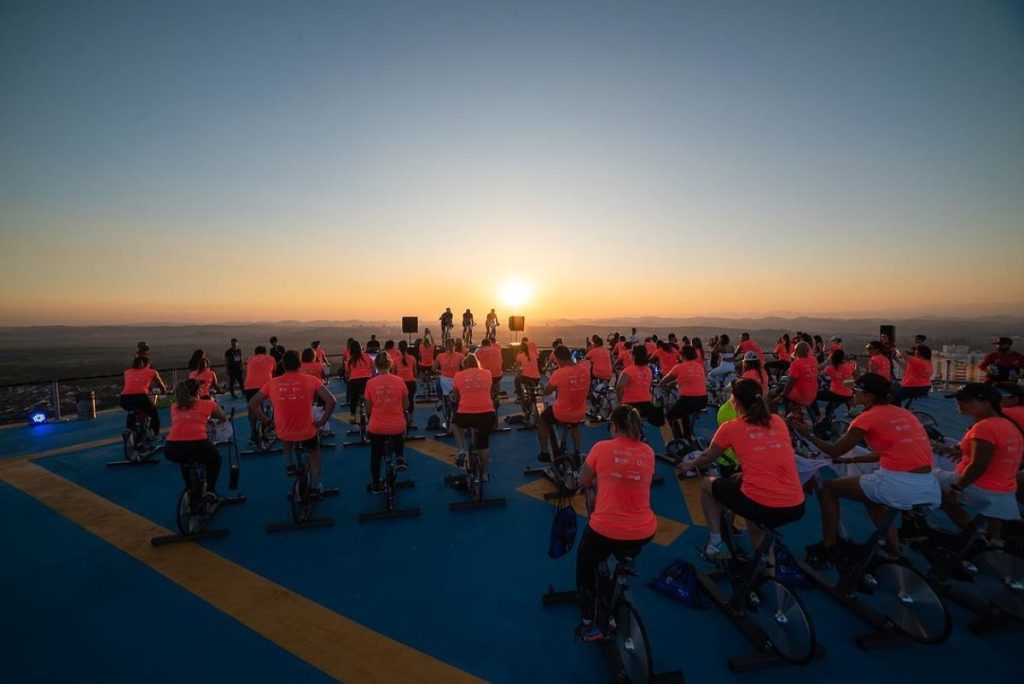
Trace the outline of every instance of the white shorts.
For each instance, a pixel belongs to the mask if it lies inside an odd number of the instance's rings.
[[[965,509],[976,514],[982,514],[987,517],[1002,520],[1017,520],[1021,518],[1019,506],[1016,497],[1016,492],[994,492],[980,488],[976,485],[970,485],[964,489],[960,501]],[[942,490],[948,490],[959,477],[955,472],[945,471],[932,472]]]
[[[443,395],[448,395],[453,391],[454,383],[454,379],[443,375],[438,377],[438,385],[440,390]]]
[[[860,487],[870,501],[900,510],[908,510],[917,505],[925,505],[938,506],[941,501],[941,492],[937,481],[932,473],[914,473],[893,471],[880,468],[874,472],[863,475],[859,478]]]

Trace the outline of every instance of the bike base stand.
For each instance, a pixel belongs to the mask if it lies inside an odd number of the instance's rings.
[[[361,440],[356,440],[342,443],[342,447],[348,448],[353,447],[366,446],[370,444],[369,439],[359,439]]]
[[[150,465],[158,464],[160,462],[158,458],[151,454],[147,457],[132,461],[133,460],[123,460],[107,462],[106,466],[110,468],[115,468],[131,466]]]
[[[727,662],[730,671],[738,673],[777,666],[783,666],[792,664],[770,649],[764,647],[770,640],[763,630],[744,614],[736,611],[731,607],[731,597],[726,595],[716,580],[723,573],[715,572],[708,573],[698,573],[698,580],[701,587],[752,644],[758,650],[754,654],[729,658]],[[821,644],[816,644],[814,659],[824,658],[826,652]]]
[[[326,517],[328,518],[311,518],[301,523],[273,523],[266,525],[266,532],[276,532],[300,529],[322,527],[329,527],[334,525],[334,518]]]
[[[180,534],[155,537],[150,540],[152,546],[157,547],[172,544],[186,542],[196,542],[211,539],[227,537],[229,534],[229,529],[215,529],[211,530],[205,530],[193,534],[185,535]]]
[[[504,507],[507,503],[506,498],[498,498],[473,500],[449,503],[448,507],[450,511],[464,510],[491,507]]]

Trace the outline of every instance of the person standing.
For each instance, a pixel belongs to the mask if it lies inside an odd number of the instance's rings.
[[[232,338],[230,342],[230,346],[224,353],[226,367],[228,375],[229,392],[232,398],[236,398],[235,389],[236,382],[240,390],[244,388],[243,357],[242,351],[239,347],[237,338]]]
[[[278,340],[276,336],[272,336],[269,341],[269,355],[274,359],[275,363],[274,376],[276,377],[284,373],[284,369],[282,363],[284,355],[286,351],[283,345],[278,344]]]

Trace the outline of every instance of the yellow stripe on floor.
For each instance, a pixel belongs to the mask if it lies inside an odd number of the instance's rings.
[[[153,548],[148,540],[171,532],[45,469],[24,461],[0,471],[0,478],[111,545],[123,551],[282,648],[339,681],[356,682],[478,682],[482,680],[361,625],[195,544]]]
[[[121,444],[123,440],[121,436],[107,438],[85,442],[39,452],[35,452],[4,459],[0,463],[0,469],[2,469],[29,460],[35,460],[70,453],[75,451],[82,450],[115,444]],[[118,452],[116,456],[124,458],[120,452]]]
[[[428,456],[448,465],[454,466],[454,461],[458,451],[455,447],[433,439],[429,439],[405,442],[405,448],[409,449]]]
[[[660,516],[656,516],[658,525],[653,541],[662,546],[669,546],[689,527],[684,523]],[[555,486],[546,479],[539,477],[516,489],[519,492],[555,506],[556,500],[545,500],[545,494],[557,491]],[[582,495],[576,495],[572,501],[573,508],[580,516],[587,517],[586,505]]]

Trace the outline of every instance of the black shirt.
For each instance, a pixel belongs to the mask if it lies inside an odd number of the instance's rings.
[[[240,368],[242,365],[242,351],[240,348],[236,349],[229,349],[224,354],[226,365],[235,368]]]

